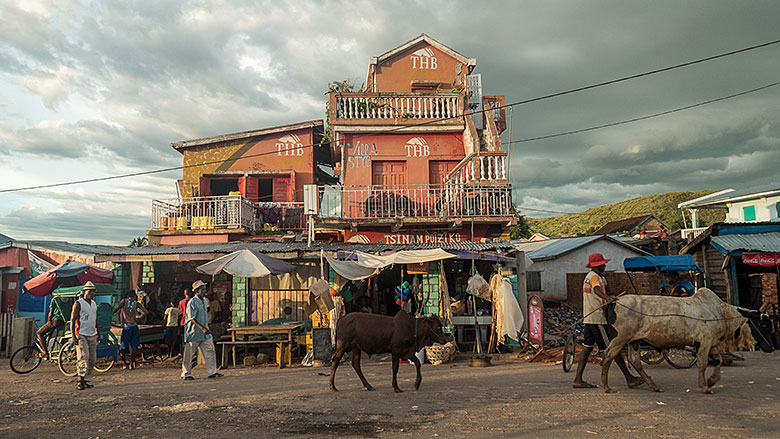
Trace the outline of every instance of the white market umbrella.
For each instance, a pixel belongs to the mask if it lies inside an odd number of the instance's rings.
[[[234,276],[247,278],[260,277],[264,277],[270,275],[277,275],[291,272],[296,270],[296,266],[275,258],[266,255],[257,251],[248,249],[242,249],[216,259],[199,266],[195,269],[199,272],[208,275],[215,275],[221,271],[224,271]]]

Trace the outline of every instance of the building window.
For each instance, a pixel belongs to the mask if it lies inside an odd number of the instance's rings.
[[[541,283],[541,271],[530,271],[526,273],[527,290],[534,292],[542,292]]]
[[[780,218],[780,202],[779,202],[775,204],[776,216],[778,218]]]
[[[756,218],[755,213],[755,206],[747,206],[743,208],[744,220],[745,221],[755,221]]]

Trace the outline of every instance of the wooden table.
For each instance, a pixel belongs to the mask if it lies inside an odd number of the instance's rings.
[[[280,356],[279,367],[283,369],[284,365],[285,345],[290,346],[290,354],[288,360],[288,365],[292,366],[292,352],[293,332],[304,326],[301,324],[283,324],[281,325],[258,325],[237,327],[227,329],[231,336],[231,342],[222,342],[223,346],[222,355],[222,366],[225,366],[227,358],[227,352],[226,348],[228,344],[231,346],[232,352],[233,367],[236,367],[236,345],[243,345],[269,343],[274,343],[278,345],[280,350]],[[286,340],[262,340],[260,341],[236,340],[237,336],[241,336],[245,339],[252,335],[270,335],[287,335]]]

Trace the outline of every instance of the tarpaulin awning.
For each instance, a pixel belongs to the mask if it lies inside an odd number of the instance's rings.
[[[453,258],[457,256],[440,249],[431,249],[429,250],[406,250],[383,256],[356,251],[357,261],[340,261],[326,255],[329,265],[341,276],[347,279],[354,280],[364,279],[378,274],[383,268],[396,264],[415,264]]]
[[[748,265],[769,267],[772,266],[780,266],[780,253],[742,253],[742,262]]]
[[[24,287],[25,291],[34,296],[42,297],[50,294],[52,290],[60,286],[75,286],[82,285],[89,281],[93,282],[93,284],[108,284],[112,283],[114,273],[109,270],[74,261],[67,261],[42,274],[35,277],[24,283]]]
[[[356,251],[355,253],[358,259],[357,264],[369,268],[382,268],[396,264],[414,264],[453,258],[457,256],[440,249],[431,249],[429,250],[406,250],[383,256]]]
[[[656,256],[647,256],[626,258],[623,263],[625,271],[635,272],[652,271],[692,271],[703,272],[703,270],[697,266],[694,257],[688,253],[684,255]]]
[[[222,270],[234,276],[249,278],[269,276],[270,274],[277,275],[291,272],[296,270],[296,266],[272,257],[266,255],[255,250],[246,249],[242,249],[213,260],[197,267],[196,270],[201,273],[214,276]]]
[[[340,276],[350,280],[361,280],[378,274],[381,270],[376,268],[370,268],[359,265],[353,261],[340,261],[328,255],[325,255],[326,258],[330,267]]]

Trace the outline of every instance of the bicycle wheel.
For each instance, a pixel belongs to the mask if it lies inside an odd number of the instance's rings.
[[[77,358],[76,347],[69,340],[60,349],[57,360],[59,369],[64,376],[72,377],[77,374]]]
[[[97,357],[94,367],[95,372],[104,373],[108,371],[112,368],[115,363],[115,359],[113,355],[106,356],[101,356]]]
[[[10,359],[10,367],[16,374],[25,374],[33,371],[41,364],[42,358],[38,357],[38,349],[33,345],[21,347],[14,352]]]
[[[685,346],[685,347],[665,349],[663,351],[663,356],[667,363],[673,367],[679,369],[684,369],[689,368],[695,365],[697,361],[696,355],[697,353],[696,348],[691,346]]]
[[[655,365],[659,364],[664,361],[663,352],[653,348],[640,348],[639,354],[641,361],[649,365]]]
[[[564,346],[563,353],[562,365],[564,372],[569,372],[573,365],[576,353],[576,337],[574,332],[571,332],[567,337],[566,341]]]

